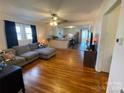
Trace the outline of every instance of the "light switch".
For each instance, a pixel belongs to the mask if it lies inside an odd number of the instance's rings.
[[[123,45],[124,41],[124,38],[117,38],[116,41],[119,45]]]

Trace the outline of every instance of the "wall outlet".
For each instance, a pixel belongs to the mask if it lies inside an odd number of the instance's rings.
[[[120,93],[124,93],[124,92],[121,88]]]

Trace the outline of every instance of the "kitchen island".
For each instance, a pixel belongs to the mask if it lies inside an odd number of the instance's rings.
[[[49,46],[54,48],[67,49],[69,46],[69,40],[61,40],[57,39],[59,40],[50,40],[49,42]]]

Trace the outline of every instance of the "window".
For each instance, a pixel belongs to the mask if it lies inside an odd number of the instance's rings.
[[[18,43],[21,47],[21,45],[25,45],[31,43],[32,43],[32,37],[33,39],[32,34],[32,30],[30,25],[23,24],[17,23],[16,24],[16,31],[17,35]]]
[[[28,39],[32,39],[32,34],[31,27],[30,26],[26,26],[25,28],[26,38]]]
[[[17,25],[16,27],[16,31],[18,40],[21,40],[22,39],[20,26]]]
[[[32,40],[32,35],[31,26],[30,25],[20,24],[16,23],[16,29],[17,37],[19,41],[23,40],[27,41],[25,40]]]

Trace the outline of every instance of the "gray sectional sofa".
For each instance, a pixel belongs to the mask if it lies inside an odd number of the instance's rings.
[[[15,57],[14,61],[7,62],[8,65],[14,65],[23,66],[39,58],[48,59],[56,54],[56,49],[47,47],[46,48],[42,48],[38,46],[38,43],[33,43],[35,44],[30,44],[23,46],[16,46],[11,49],[4,50],[7,51],[11,51],[14,55],[15,53]]]

